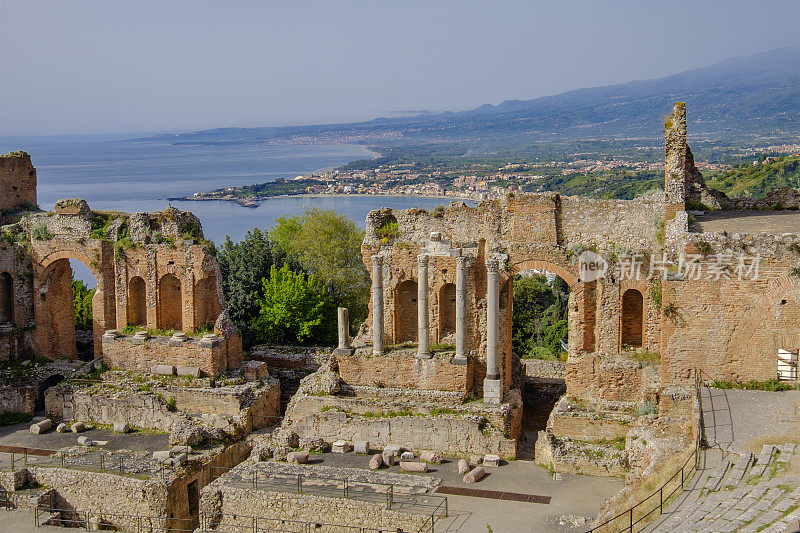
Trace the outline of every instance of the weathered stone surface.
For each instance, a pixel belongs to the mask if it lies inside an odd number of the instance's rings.
[[[77,440],[78,444],[82,446],[86,446],[88,447],[93,445],[93,443],[92,439],[86,436],[79,436]]]
[[[492,454],[488,454],[484,456],[482,464],[489,467],[496,467],[500,466],[501,459],[498,455]]]
[[[46,419],[39,422],[35,423],[30,426],[30,434],[38,434],[43,433],[51,429],[53,425],[51,419]]]
[[[175,368],[177,376],[182,376],[199,378],[202,374],[201,369],[196,366],[176,366]]]
[[[307,450],[311,452],[326,452],[330,450],[330,444],[325,441],[324,439],[316,437],[300,437],[298,443],[298,447]]]
[[[82,432],[86,430],[86,425],[82,422],[74,422],[70,427],[70,431],[73,433],[78,433]]]
[[[458,462],[458,471],[459,475],[464,475],[470,471],[470,467],[469,462],[465,459],[461,458]]]
[[[416,458],[413,452],[407,451],[408,452],[403,452],[400,457],[400,461],[412,461]]]
[[[243,366],[243,370],[245,379],[251,381],[259,380],[268,375],[268,366],[266,362],[252,360],[246,362]]]
[[[115,422],[113,425],[113,431],[117,433],[127,433],[130,431],[130,427],[128,423],[126,422]]]
[[[359,454],[368,454],[370,451],[370,443],[367,441],[355,441],[353,446],[354,448],[354,453]]]
[[[388,451],[384,450],[382,453],[383,463],[387,465],[388,466],[394,466],[395,464],[396,457],[393,451]]]
[[[483,467],[477,466],[466,474],[465,475],[463,481],[466,483],[472,483],[480,481],[484,477],[486,472]]]
[[[378,454],[373,455],[369,463],[369,468],[372,470],[376,470],[380,468],[383,464],[383,455],[380,453],[376,453]]]
[[[172,456],[170,450],[165,450],[161,451],[154,451],[152,454],[152,458],[157,461],[161,462],[165,462],[171,459]]]
[[[420,460],[423,462],[435,464],[440,464],[445,459],[441,453],[434,451],[423,451],[420,455]]]
[[[287,454],[286,458],[287,462],[294,464],[304,464],[308,462],[309,457],[309,453],[306,451],[295,451]]]
[[[350,450],[350,446],[348,442],[343,440],[338,440],[332,443],[332,453],[345,453]]]
[[[408,472],[428,472],[428,467],[427,463],[420,462],[414,461],[400,461],[399,465],[402,470]]]
[[[57,425],[56,430],[59,433],[66,433],[69,429],[70,428],[66,425],[68,424],[62,422]]]
[[[158,375],[165,375],[170,376],[175,375],[175,367],[171,365],[155,365],[151,367],[151,373]]]

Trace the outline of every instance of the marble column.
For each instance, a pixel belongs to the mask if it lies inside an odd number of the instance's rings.
[[[418,349],[417,358],[431,358],[429,346],[429,321],[428,298],[428,267],[429,255],[418,255],[418,295],[417,299],[418,307]]]
[[[354,353],[354,349],[350,346],[349,325],[349,311],[347,308],[339,307],[338,310],[337,322],[338,326],[338,345],[334,353],[338,355],[351,355]]]
[[[379,255],[372,255],[372,292],[373,334],[373,355],[380,356],[384,354],[384,305],[383,282],[383,258]]]
[[[486,340],[486,378],[484,382],[484,402],[489,403],[500,403],[502,394],[500,376],[498,364],[499,302],[499,266],[496,259],[492,259],[486,262],[487,269],[486,318],[487,329]]]
[[[467,360],[466,345],[466,257],[460,256],[456,258],[456,299],[455,318],[456,336],[455,357],[453,362],[457,364],[466,364]]]

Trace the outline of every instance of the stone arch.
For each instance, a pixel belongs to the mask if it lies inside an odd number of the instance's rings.
[[[438,300],[439,308],[439,318],[438,323],[439,327],[438,336],[440,342],[446,337],[455,334],[456,324],[455,318],[456,310],[456,286],[452,283],[445,283],[440,287]]]
[[[146,326],[147,320],[146,284],[143,278],[139,276],[134,276],[128,281],[127,314],[128,325],[139,326]]]
[[[548,260],[538,259],[523,259],[512,263],[509,269],[511,276],[525,270],[543,270],[555,274],[565,281],[569,287],[571,292],[579,289],[580,281],[577,274],[563,265]]]
[[[209,276],[195,281],[193,294],[194,302],[194,326],[195,330],[200,330],[206,327],[212,327],[221,311],[217,295],[217,281],[215,276]]]
[[[416,281],[412,280],[407,280],[398,284],[395,289],[394,309],[394,342],[398,343],[417,340],[418,316],[418,306],[417,302],[418,294],[418,286]]]
[[[46,390],[64,381],[65,377],[60,374],[54,374],[49,376],[39,383],[37,389],[37,397],[35,403],[35,411],[41,411],[45,409],[45,396]]]
[[[14,296],[13,277],[7,272],[3,272],[0,276],[0,323],[12,323],[14,320]]]
[[[623,293],[622,300],[621,325],[621,342],[623,346],[629,346],[635,348],[639,348],[643,346],[644,332],[644,300],[642,292],[636,289],[628,289]]]
[[[181,282],[179,278],[173,274],[166,274],[159,280],[158,295],[158,328],[167,330],[172,329],[181,331],[183,329],[182,304],[182,291]]]

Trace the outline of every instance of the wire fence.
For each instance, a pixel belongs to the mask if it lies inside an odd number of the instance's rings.
[[[655,491],[632,507],[597,526],[590,529],[585,533],[617,533],[642,531],[652,520],[661,515],[673,496],[685,490],[687,484],[699,469],[702,434],[702,406],[699,407],[699,414],[698,427],[696,433],[692,453],[675,473]],[[700,387],[701,376],[699,371],[695,368],[694,377],[694,387],[698,405],[701,400]]]
[[[323,521],[313,522],[229,514],[215,515],[201,515],[201,527],[216,533],[342,533],[434,533],[433,524],[428,520],[418,528],[414,529],[395,528],[387,529],[330,523]]]
[[[136,476],[149,478],[155,476],[166,479],[176,472],[173,466],[160,463],[149,457],[141,457],[117,455],[101,452],[92,452],[80,455],[69,456],[65,455],[57,455],[53,452],[48,452],[41,450],[23,448],[15,452],[0,452],[0,470],[14,471],[28,466],[77,469],[97,472]]]

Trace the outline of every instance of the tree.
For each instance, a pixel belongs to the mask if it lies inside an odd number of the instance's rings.
[[[258,313],[259,309],[254,295],[262,289],[262,279],[269,278],[271,266],[283,263],[282,254],[275,250],[267,234],[256,228],[247,232],[243,240],[235,243],[227,235],[225,242],[219,251],[217,256],[222,276],[222,286],[231,319],[241,332],[246,346],[252,345],[253,339],[250,330],[251,321]]]
[[[92,298],[94,296],[96,289],[89,289],[82,280],[78,280],[72,279],[73,302],[75,313],[75,326],[76,330],[93,330],[93,321]]]
[[[513,332],[512,344],[514,352],[523,357],[530,357],[552,359],[556,358],[562,350],[559,342],[567,337],[568,331],[567,305],[569,288],[564,281],[556,277],[550,285],[545,275],[536,274],[532,276],[517,276],[514,281]]]
[[[335,211],[309,208],[301,216],[283,217],[278,219],[270,232],[270,237],[275,247],[285,253],[288,260],[313,276],[327,288],[328,293],[335,303],[350,310],[351,324],[356,326],[366,318],[371,283],[368,271],[362,262],[361,245],[365,233],[344,215],[338,215]],[[330,319],[335,320],[335,314]]]
[[[335,314],[334,305],[324,286],[311,275],[307,276],[301,272],[293,272],[285,263],[279,270],[273,264],[270,269],[269,278],[262,279],[262,294],[256,297],[256,302],[259,308],[258,314],[253,318],[250,329],[256,341],[274,344],[318,344],[331,345],[335,343],[336,331],[335,322],[329,318]]]

